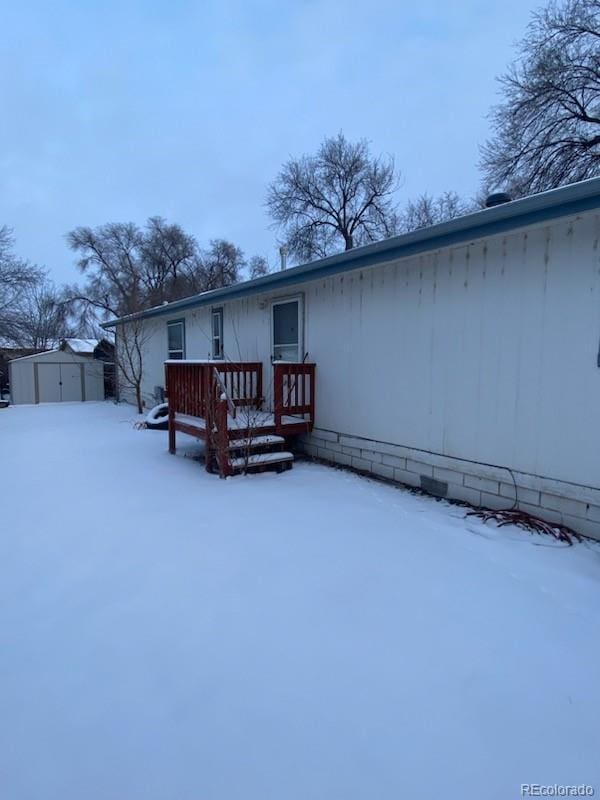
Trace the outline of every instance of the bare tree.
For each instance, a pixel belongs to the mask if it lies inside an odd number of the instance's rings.
[[[160,283],[152,281],[152,271],[157,269],[156,264],[142,264],[144,239],[142,231],[133,223],[111,223],[97,228],[81,227],[70,232],[67,237],[70,247],[80,255],[78,266],[87,278],[84,287],[71,287],[70,297],[80,314],[80,319],[90,325],[95,318],[119,317],[134,314],[151,304],[150,298]],[[143,412],[142,384],[144,373],[144,347],[146,335],[141,321],[134,318],[126,324],[119,326],[116,333],[115,361],[117,383],[133,390],[139,414]]]
[[[100,318],[129,317],[129,321],[117,329],[116,360],[120,382],[134,391],[139,412],[144,405],[141,390],[144,367],[144,345],[146,337],[142,324],[134,316],[139,312],[152,306],[178,299],[183,296],[229,285],[238,281],[245,264],[242,250],[224,239],[214,239],[206,250],[201,251],[195,240],[178,225],[168,223],[160,217],[151,217],[143,229],[132,223],[112,223],[95,228],[80,227],[67,234],[68,245],[79,255],[78,265],[86,279],[84,285],[69,287],[67,294],[73,310],[77,313],[79,327],[94,328]]]
[[[117,379],[120,385],[132,390],[134,394],[138,413],[142,414],[144,407],[142,388],[144,369],[145,348],[148,338],[148,334],[144,327],[143,320],[134,317],[124,324],[119,324],[116,329],[115,346],[115,355],[117,367]]]
[[[196,285],[196,291],[206,291],[231,285],[239,281],[241,273],[245,265],[243,251],[225,239],[215,239],[210,242],[209,248],[201,252],[195,277]]]
[[[170,224],[160,217],[150,217],[147,222],[139,243],[140,255],[141,281],[146,293],[148,304],[157,305],[165,300],[170,301],[185,296],[189,291],[189,281],[198,267],[198,247],[194,237],[188,234],[177,224]]]
[[[550,2],[546,8],[534,14],[526,35],[519,45],[519,58],[500,79],[502,100],[491,112],[494,136],[482,149],[481,163],[488,188],[506,187],[515,196],[538,192],[564,184],[585,179],[600,173],[600,0],[566,0],[566,2]]]
[[[80,255],[78,266],[87,279],[85,287],[79,292],[79,296],[74,298],[93,306],[105,317],[112,316],[120,316],[138,311],[143,307],[145,298],[139,252],[142,241],[142,233],[134,223],[110,223],[94,229],[87,227],[79,227],[67,234],[67,240],[71,249]]]
[[[457,193],[450,191],[436,197],[424,193],[415,200],[408,201],[399,217],[399,230],[406,232],[425,227],[449,220],[473,211],[478,207],[476,203],[463,200]]]
[[[17,257],[14,251],[14,239],[12,230],[6,226],[0,226],[0,339],[14,342],[18,318],[15,307],[25,292],[37,284],[44,277],[41,269]]]
[[[230,242],[222,239],[213,239],[207,249],[200,250],[195,240],[178,225],[168,223],[160,217],[151,217],[143,230],[132,223],[112,223],[95,228],[80,227],[67,234],[68,245],[79,255],[78,266],[87,279],[84,287],[71,287],[71,296],[74,300],[92,307],[104,318],[131,314],[166,301],[171,301],[190,294],[229,285],[238,281],[245,263],[242,251]]]
[[[347,250],[356,245],[377,240],[393,234],[396,229],[396,209],[393,196],[398,184],[392,157],[371,157],[368,141],[349,142],[340,132],[337,136],[324,139],[316,155],[290,158],[268,190],[266,205],[276,227],[281,231],[290,253],[300,260],[322,257],[342,247]]]
[[[253,279],[267,275],[271,272],[267,259],[262,256],[256,255],[251,257],[248,263],[249,277]]]
[[[13,313],[14,325],[13,341],[21,347],[36,349],[47,349],[53,346],[62,339],[77,335],[79,332],[71,317],[69,301],[62,290],[58,290],[47,278],[43,279],[25,289],[15,304]]]

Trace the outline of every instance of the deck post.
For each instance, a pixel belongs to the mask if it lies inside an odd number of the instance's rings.
[[[169,408],[168,419],[168,429],[169,451],[170,454],[176,454],[176,439],[175,418],[175,414]]]
[[[217,401],[215,418],[216,426],[216,452],[219,469],[219,474],[221,478],[225,478],[230,474],[229,457],[228,413],[228,405],[226,397],[222,397]]]
[[[256,408],[257,410],[262,408],[264,399],[263,394],[263,379],[262,364],[260,361],[256,366]]]
[[[277,433],[279,432],[281,427],[281,418],[283,410],[283,370],[281,364],[274,363],[274,370],[273,374],[274,382],[274,422]]]
[[[311,363],[309,372],[310,382],[310,418],[311,430],[314,423],[315,411],[315,379],[316,365]]]
[[[170,387],[170,368],[168,364],[165,367],[165,378],[166,398],[168,402],[168,448],[170,454],[176,454],[176,441],[175,418],[175,414],[176,398],[171,396]]]
[[[214,426],[216,421],[215,416],[215,396],[214,379],[212,375],[212,371],[203,365],[201,371],[201,380],[203,387],[203,392],[202,415],[205,419],[205,429],[206,433],[205,446],[205,468],[208,473],[213,472],[213,460],[216,455]]]

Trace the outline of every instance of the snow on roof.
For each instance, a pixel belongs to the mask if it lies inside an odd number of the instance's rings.
[[[30,355],[20,357],[12,359],[10,359],[10,363],[17,362],[15,361],[20,361],[38,359],[42,356],[47,356],[48,354],[61,352],[56,347],[55,349],[37,352]]]
[[[86,339],[68,338],[63,341],[63,347],[68,346],[72,352],[79,354],[92,354],[98,345],[98,339]]]

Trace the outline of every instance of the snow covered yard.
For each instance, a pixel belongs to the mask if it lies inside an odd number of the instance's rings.
[[[166,433],[134,430],[132,408],[106,404],[60,404],[0,410],[2,524],[0,530],[0,795],[3,800],[339,800],[394,798],[518,799],[522,783],[592,784],[600,793],[600,548],[586,543],[570,548],[511,529],[498,530],[464,518],[464,510],[318,465],[297,464],[292,472],[219,481],[193,459],[166,454]]]

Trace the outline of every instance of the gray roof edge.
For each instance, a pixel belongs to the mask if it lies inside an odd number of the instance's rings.
[[[325,258],[272,273],[262,277],[184,298],[134,314],[102,323],[102,327],[106,329],[132,319],[140,319],[179,312],[192,308],[271,290],[350,270],[375,266],[379,263],[463,242],[469,239],[482,237],[582,211],[600,207],[600,178],[592,178],[585,181],[557,188],[489,208],[482,209],[460,217],[336,254]]]
[[[61,352],[59,347],[54,349],[41,351],[25,356],[21,356],[13,359],[9,359],[8,364],[19,361],[30,360],[44,356]]]

